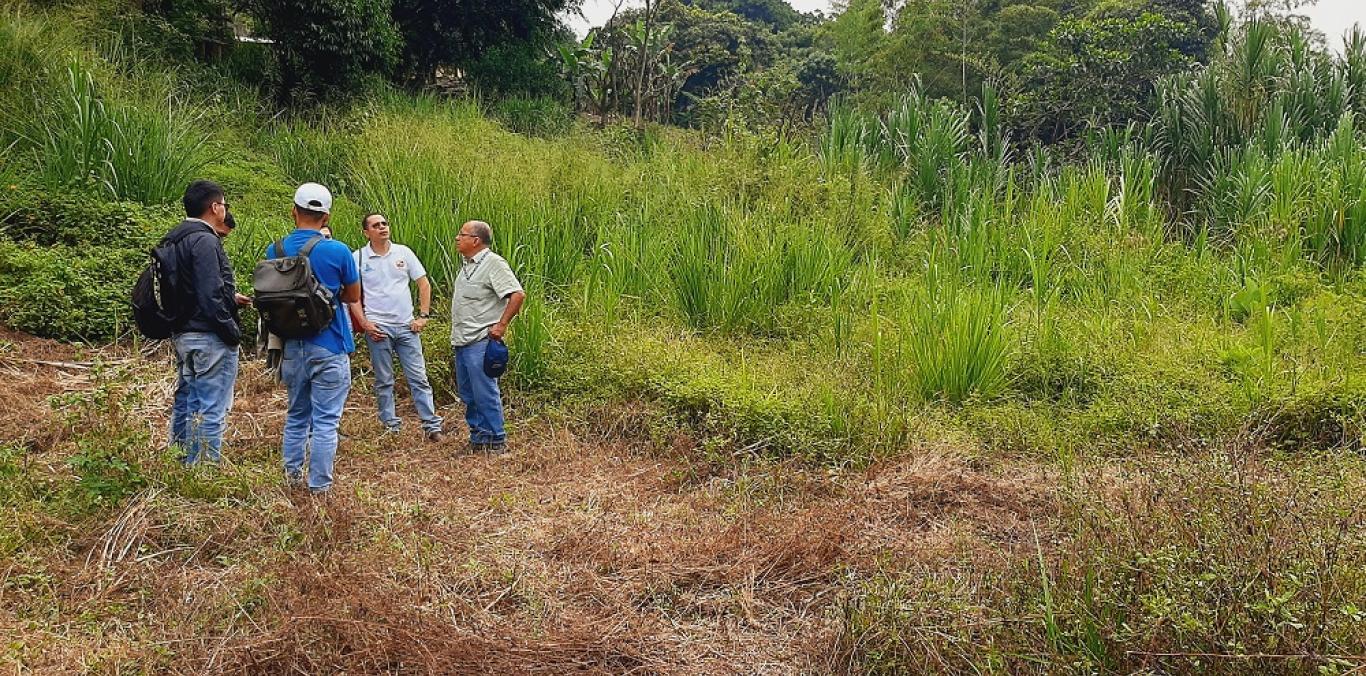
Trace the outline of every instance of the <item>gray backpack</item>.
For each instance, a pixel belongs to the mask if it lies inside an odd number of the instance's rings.
[[[315,336],[330,324],[335,316],[334,297],[331,291],[319,282],[312,270],[308,255],[323,238],[319,236],[309,241],[295,256],[285,256],[282,239],[274,243],[275,257],[259,261],[254,269],[253,284],[255,295],[253,302],[269,332],[286,339],[301,339]]]

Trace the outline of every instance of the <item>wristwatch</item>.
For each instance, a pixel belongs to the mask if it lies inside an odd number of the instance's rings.
[[[428,312],[426,313],[421,313],[417,316],[422,319],[429,319],[432,313]]]

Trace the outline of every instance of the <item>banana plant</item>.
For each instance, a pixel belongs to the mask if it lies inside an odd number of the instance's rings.
[[[576,100],[580,106],[598,116],[600,126],[605,125],[616,92],[613,85],[614,69],[614,54],[611,46],[594,46],[599,33],[595,28],[577,45],[559,45],[562,71],[572,84]]]

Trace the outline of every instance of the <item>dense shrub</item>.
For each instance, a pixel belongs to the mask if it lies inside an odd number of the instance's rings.
[[[129,301],[132,286],[146,261],[146,250],[138,248],[83,244],[78,246],[56,245],[46,247],[28,243],[18,243],[0,238],[0,321],[8,326],[41,336],[93,342],[105,341],[125,335],[131,328]]]
[[[267,36],[273,39],[279,78],[275,88],[277,99],[285,103],[304,104],[312,97],[329,100],[342,98],[362,90],[372,78],[390,73],[396,64],[403,43],[391,15],[391,0],[290,0],[286,2],[253,1],[246,3]]]
[[[524,134],[549,137],[562,134],[572,129],[573,115],[569,108],[557,100],[543,97],[526,97],[516,96],[501,99],[492,104],[490,112],[493,117],[503,123],[509,130]]]
[[[78,247],[92,243],[108,247],[150,247],[178,221],[181,215],[174,207],[146,207],[132,202],[109,202],[76,193],[51,193],[16,189],[8,196],[0,195],[0,234],[15,241],[27,241],[46,246],[63,245]]]
[[[562,102],[568,100],[571,93],[569,86],[560,75],[558,62],[550,60],[547,49],[540,44],[517,42],[507,42],[489,47],[479,59],[467,65],[465,71],[470,83],[482,94],[500,98],[509,97],[535,99],[544,98]]]
[[[94,341],[113,339],[129,330],[128,294],[146,259],[147,251],[183,217],[173,206],[147,207],[135,203],[103,201],[80,193],[56,194],[35,192],[20,186],[11,191],[0,185],[0,322],[42,336]]]

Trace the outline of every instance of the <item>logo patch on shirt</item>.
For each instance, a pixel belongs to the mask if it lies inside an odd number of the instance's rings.
[[[395,263],[395,267],[401,270],[406,269],[407,265],[405,259],[399,258]]]

